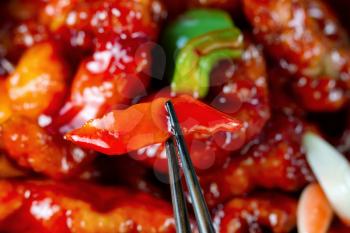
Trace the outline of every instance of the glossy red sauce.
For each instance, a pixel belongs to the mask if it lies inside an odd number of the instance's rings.
[[[6,210],[1,211],[1,220],[0,227],[3,232],[59,232],[61,233],[78,232],[175,232],[174,225],[172,218],[172,209],[170,204],[146,194],[136,194],[128,190],[120,188],[105,188],[83,183],[58,183],[47,181],[41,182],[13,182],[15,183],[2,182],[1,203],[2,209],[6,207]],[[154,214],[149,215],[150,212]]]
[[[346,156],[350,156],[349,129],[342,121],[349,118],[350,76],[350,53],[348,11],[349,3],[345,0],[332,1],[328,0],[182,0],[175,1],[148,0],[4,0],[0,4],[0,233],[54,233],[175,232],[174,222],[167,180],[167,163],[164,142],[170,135],[164,103],[169,97],[173,98],[190,153],[218,232],[255,233],[290,233],[296,230],[296,206],[300,192],[309,182],[316,181],[306,161],[301,139],[305,131],[322,132]],[[211,72],[209,95],[202,100],[182,99],[175,100],[168,89],[168,80],[154,76],[154,69],[162,65],[157,56],[159,37],[174,18],[185,11],[197,7],[223,9],[231,15],[235,23],[244,33],[244,48],[240,58],[218,62]],[[350,229],[335,217],[328,233],[348,233]],[[64,135],[75,128],[82,140],[77,145],[64,139]],[[107,154],[121,154],[113,157],[79,147],[80,144]],[[78,129],[89,120],[88,126]]]

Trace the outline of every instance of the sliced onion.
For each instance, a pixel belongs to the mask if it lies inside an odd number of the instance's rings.
[[[350,225],[350,165],[343,155],[338,152],[334,147],[318,136],[312,133],[306,133],[303,137],[303,145],[306,150],[306,157],[319,183],[337,215],[348,225]]]

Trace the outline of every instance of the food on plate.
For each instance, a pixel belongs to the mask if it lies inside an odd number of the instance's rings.
[[[347,20],[349,3],[345,1],[315,0],[23,0],[0,1],[0,233],[125,233],[129,232],[162,233],[176,232],[170,189],[166,142],[173,134],[165,104],[168,100],[172,102],[216,231],[222,233],[341,233],[350,232],[350,176],[350,28]],[[194,213],[190,211],[191,232],[199,232]]]

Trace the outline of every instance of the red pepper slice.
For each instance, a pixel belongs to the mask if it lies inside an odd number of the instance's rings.
[[[82,127],[72,131],[65,135],[67,139],[83,147],[89,148],[107,154],[122,154],[136,150],[149,145],[165,142],[171,134],[166,111],[164,105],[168,98],[157,98],[150,102],[137,104],[130,107],[124,110],[116,110],[107,114],[102,118],[89,121]],[[239,121],[189,96],[181,95],[182,96],[171,98],[185,137],[200,138],[205,138],[220,132],[234,132],[240,129],[241,125]]]

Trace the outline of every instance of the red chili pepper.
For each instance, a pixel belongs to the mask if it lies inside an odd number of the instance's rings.
[[[165,142],[171,134],[169,130],[170,128],[168,124],[167,115],[164,105],[168,98],[157,98],[150,102],[138,104],[132,106],[124,110],[116,110],[107,114],[102,118],[89,121],[81,128],[74,130],[66,135],[67,139],[81,146],[93,149],[106,154],[122,154],[133,151],[152,144]],[[205,138],[220,132],[234,132],[240,129],[240,122],[221,112],[189,96],[182,95],[172,99],[175,109],[185,137],[194,138]]]

